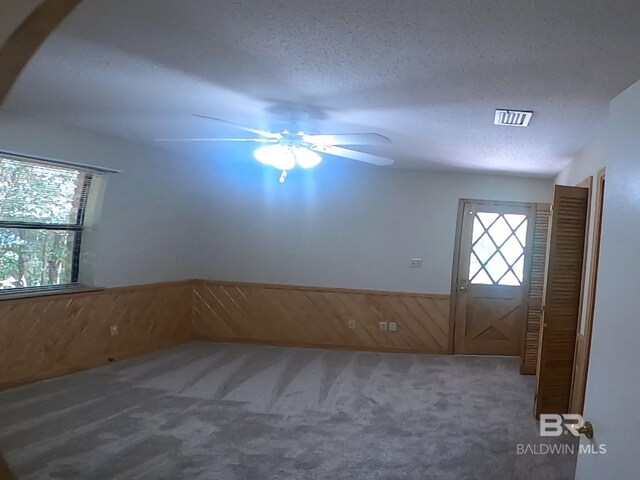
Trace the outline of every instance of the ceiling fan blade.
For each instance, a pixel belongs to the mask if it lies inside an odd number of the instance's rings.
[[[380,145],[392,143],[390,139],[382,135],[375,133],[352,133],[348,134],[332,134],[310,135],[304,135],[303,140],[312,144],[325,145]]]
[[[201,115],[193,115],[193,116],[205,119],[216,121],[233,127],[238,129],[268,138],[276,139],[280,139],[281,135],[278,133],[274,133],[245,126],[224,120],[218,118]]]
[[[258,138],[195,138],[163,138],[159,139],[155,139],[156,142],[247,142],[270,143],[276,143],[277,139]]]
[[[320,146],[312,148],[314,150],[321,153],[325,153],[333,155],[380,166],[387,166],[393,164],[394,160],[384,157],[378,156],[349,149],[336,146]]]

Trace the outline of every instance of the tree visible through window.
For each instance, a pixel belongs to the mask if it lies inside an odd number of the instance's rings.
[[[92,178],[91,172],[64,166],[52,165],[12,156],[0,154],[0,290],[67,285],[78,282],[78,267],[85,206]]]

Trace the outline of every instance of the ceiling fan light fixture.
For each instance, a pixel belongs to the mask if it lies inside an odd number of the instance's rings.
[[[284,171],[293,169],[297,165],[306,169],[315,167],[322,161],[322,157],[317,153],[307,148],[278,144],[276,145],[271,145],[259,148],[254,151],[254,157],[261,163]]]
[[[289,147],[277,144],[279,145],[271,145],[259,148],[254,151],[254,156],[256,160],[263,164],[271,166],[279,170],[289,170],[294,168],[296,163],[296,159],[294,154]]]
[[[303,168],[313,168],[322,162],[322,156],[318,153],[326,153],[334,156],[380,166],[387,166],[395,163],[392,159],[352,149],[351,146],[379,145],[391,144],[391,139],[377,133],[358,133],[318,134],[308,135],[302,130],[284,130],[279,133],[253,128],[218,118],[202,115],[193,115],[196,117],[216,122],[258,136],[254,138],[229,138],[211,137],[164,139],[156,139],[156,141],[203,142],[216,142],[267,143],[271,145],[254,150],[254,157],[261,163],[285,171],[295,168],[296,164]],[[512,121],[516,126],[524,126],[524,122],[519,116]]]
[[[294,153],[297,162],[300,167],[306,169],[312,168],[316,166],[322,162],[322,157],[317,153],[307,148],[296,148]]]

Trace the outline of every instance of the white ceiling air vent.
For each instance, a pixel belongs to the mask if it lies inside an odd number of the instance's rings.
[[[500,126],[527,127],[532,117],[533,113],[532,111],[513,110],[500,109],[496,109],[494,119],[494,124]]]

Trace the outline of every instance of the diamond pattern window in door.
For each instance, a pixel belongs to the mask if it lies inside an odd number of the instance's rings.
[[[485,212],[476,212],[474,221],[472,235],[472,246],[469,265],[469,278],[471,284],[518,286],[522,284],[524,273],[524,254],[528,226],[526,215],[516,214],[500,214]]]

